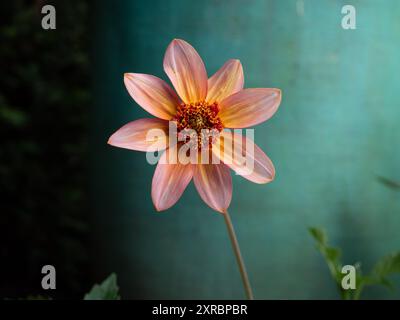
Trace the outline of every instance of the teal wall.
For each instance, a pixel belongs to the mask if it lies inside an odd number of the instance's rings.
[[[154,167],[148,164],[143,153],[114,148],[106,145],[109,135],[130,120],[150,116],[131,100],[123,84],[123,72],[137,72],[153,74],[166,79],[161,64],[166,47],[173,38],[183,38],[192,44],[204,59],[210,76],[229,58],[239,58],[244,66],[246,87],[277,87],[283,90],[283,100],[279,111],[270,121],[256,127],[255,140],[273,160],[277,173],[276,181],[268,185],[256,185],[238,176],[233,176],[234,192],[230,212],[235,225],[256,298],[299,299],[319,298],[326,299],[338,297],[325,265],[307,231],[308,226],[322,226],[329,232],[331,243],[344,248],[344,263],[349,264],[361,261],[367,271],[379,257],[395,250],[400,250],[400,194],[388,189],[377,181],[376,176],[383,176],[399,181],[400,147],[400,91],[398,78],[400,69],[400,1],[353,0],[349,1],[317,0],[231,0],[181,1],[148,0],[144,1],[98,1],[93,13],[93,33],[94,89],[96,97],[92,117],[92,188],[95,270],[99,276],[115,270],[118,274],[124,298],[245,298],[240,279],[222,216],[206,207],[191,184],[177,205],[165,213],[156,214],[149,195]],[[349,2],[357,8],[357,30],[341,29],[341,7]],[[392,293],[382,289],[366,290],[365,298],[400,298],[399,291]]]

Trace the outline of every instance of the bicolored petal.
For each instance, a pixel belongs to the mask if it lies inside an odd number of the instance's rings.
[[[244,78],[243,69],[241,64],[239,60],[232,59],[227,61],[208,81],[208,89],[206,101],[210,102],[210,103],[222,101],[225,98],[243,89],[244,82]]]
[[[267,156],[251,139],[236,133],[229,131],[222,131],[219,138],[212,147],[213,154],[238,174],[253,182],[261,184],[271,182],[275,176],[275,169],[271,160]]]
[[[166,51],[164,59],[164,70],[168,76],[181,99],[186,103],[202,101],[206,98],[207,92],[207,73],[203,62],[200,56],[192,46],[183,40],[176,39],[171,42]]]
[[[180,104],[179,98],[169,85],[163,80],[157,77],[151,75],[134,73],[126,73],[124,76],[124,82],[127,89],[132,98],[142,107],[148,112],[154,116],[166,120],[170,120],[175,115],[177,106]]]
[[[281,92],[279,89],[269,88],[254,88],[250,89],[245,89],[234,94],[221,101],[219,116],[224,126],[228,128],[244,128],[253,126],[263,122],[271,118],[278,108],[281,101]]]
[[[193,176],[194,170],[194,165],[191,164],[169,163],[169,152],[176,152],[177,147],[174,147],[166,150],[161,157],[157,165],[152,182],[152,190],[151,194],[154,205],[157,211],[163,211],[173,206],[180,198]]]
[[[232,198],[232,180],[229,168],[225,164],[222,163],[218,164],[200,164],[196,166],[196,168],[193,179],[200,196],[203,200],[208,205],[213,209],[219,212],[224,213],[229,206]]]
[[[123,148],[140,151],[152,151],[163,150],[166,148],[168,141],[168,133],[169,123],[168,121],[156,118],[141,119],[133,121],[125,125],[115,132],[108,140],[108,144],[118,147]]]

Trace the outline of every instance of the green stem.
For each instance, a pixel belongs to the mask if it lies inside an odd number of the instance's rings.
[[[249,280],[245,265],[242,257],[238,242],[232,222],[229,215],[228,211],[225,211],[223,215],[224,215],[225,220],[227,227],[229,235],[236,258],[239,268],[241,276],[246,293],[247,298],[248,300],[252,300],[254,299],[252,289]]]

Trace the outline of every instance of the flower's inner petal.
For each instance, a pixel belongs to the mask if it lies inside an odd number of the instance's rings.
[[[205,100],[207,93],[207,73],[203,62],[200,56],[192,46],[183,40],[174,39],[168,47],[164,59],[164,69],[178,94],[185,103],[191,103]]]
[[[177,106],[179,105],[180,101],[177,95],[167,83],[161,79],[151,75],[131,73],[126,73],[124,77],[124,82],[129,93],[134,100],[149,113],[161,119],[170,120],[175,115]]]
[[[224,126],[228,128],[244,128],[253,126],[268,120],[275,113],[279,106],[281,101],[281,92],[279,89],[267,88],[254,88],[252,89],[245,89],[233,95],[232,95],[221,101],[219,115]]]
[[[157,151],[163,150],[167,147],[168,139],[168,121],[156,118],[150,119],[141,119],[133,121],[125,125],[114,133],[109,139],[108,143],[111,145],[122,148],[140,151]]]
[[[208,81],[208,89],[206,101],[210,102],[210,103],[222,101],[225,98],[243,89],[244,81],[243,69],[241,64],[239,60],[232,60],[227,61]]]
[[[229,169],[226,165],[222,164],[203,164],[197,165],[193,179],[200,196],[211,208],[222,213],[226,211],[230,204],[232,197],[232,180]]]
[[[261,184],[271,182],[275,176],[275,169],[272,162],[262,150],[250,139],[246,137],[228,130],[221,131],[220,137],[213,146],[212,151],[214,155],[238,174],[253,182]]]

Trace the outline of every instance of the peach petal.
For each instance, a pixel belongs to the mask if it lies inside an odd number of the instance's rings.
[[[207,73],[203,62],[200,56],[192,46],[183,40],[176,39],[171,42],[166,51],[164,59],[164,70],[168,76],[178,94],[185,103],[196,102],[204,100],[207,94]]]
[[[190,164],[185,165],[178,163],[174,164],[168,163],[169,152],[176,152],[175,146],[172,151],[168,149],[164,152],[160,159],[155,171],[152,182],[152,190],[151,194],[154,205],[157,211],[163,211],[173,206],[180,198],[193,176],[194,170],[194,165]]]
[[[232,197],[232,180],[229,168],[226,165],[222,164],[205,164],[197,165],[193,179],[197,190],[200,196],[206,204],[216,211],[223,213],[226,211],[230,204]]]
[[[238,174],[251,181],[260,184],[271,182],[275,176],[275,169],[272,162],[268,157],[251,139],[236,133],[228,131],[222,131],[219,138],[213,146],[212,151],[216,157],[220,158],[221,161],[228,166]]]
[[[124,82],[127,89],[132,98],[143,108],[148,112],[154,116],[166,120],[170,120],[175,115],[177,106],[180,104],[179,98],[169,85],[163,80],[157,77],[151,75],[134,73],[126,73],[124,76]]]
[[[125,125],[115,132],[108,140],[108,144],[118,147],[128,149],[140,151],[150,151],[163,150],[166,148],[168,141],[168,121],[156,118],[140,119],[131,122]]]
[[[208,81],[208,91],[206,101],[210,102],[210,103],[222,101],[225,98],[243,89],[244,81],[243,69],[240,61],[232,59],[226,62]]]
[[[263,122],[271,118],[278,108],[281,101],[281,92],[279,89],[269,88],[253,88],[251,89],[245,89],[222,100],[220,104],[220,110],[219,115],[224,126],[228,128],[244,128],[253,126]]]

